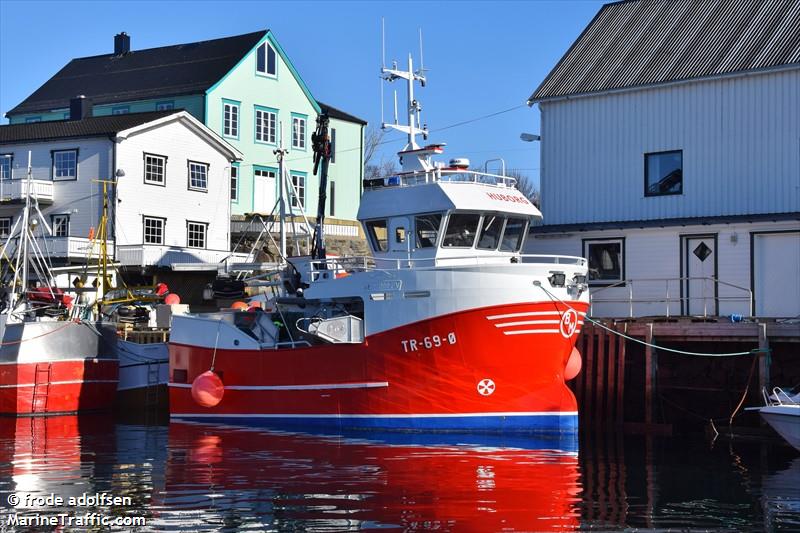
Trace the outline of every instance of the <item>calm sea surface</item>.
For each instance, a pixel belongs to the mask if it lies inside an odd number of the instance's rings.
[[[703,437],[623,438],[600,434],[565,440],[487,437],[471,435],[402,435],[368,434],[325,436],[192,424],[148,425],[123,424],[105,416],[0,419],[0,531],[163,531],[346,531],[355,530],[534,531],[649,529],[755,531],[800,530],[800,454],[780,442],[710,442]],[[76,519],[96,520],[145,518],[146,526],[75,526]],[[64,526],[41,525],[47,519],[62,520]],[[123,503],[106,503],[111,496],[127,497]]]

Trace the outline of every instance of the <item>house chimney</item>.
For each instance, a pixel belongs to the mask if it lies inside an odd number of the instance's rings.
[[[114,55],[119,56],[124,55],[130,52],[130,36],[124,32],[122,32],[114,36]]]
[[[92,105],[90,100],[83,95],[78,95],[70,100],[70,120],[81,120],[92,116]]]

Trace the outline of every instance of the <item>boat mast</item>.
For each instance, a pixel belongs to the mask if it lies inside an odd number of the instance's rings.
[[[421,105],[414,97],[414,82],[417,81],[424,87],[426,80],[422,67],[416,73],[413,69],[413,60],[411,54],[408,55],[408,70],[404,71],[398,69],[396,61],[391,68],[382,67],[381,72],[381,78],[389,82],[392,82],[398,79],[403,79],[407,81],[407,95],[408,105],[407,109],[408,117],[408,121],[407,125],[402,125],[398,123],[397,111],[395,108],[395,123],[389,123],[383,122],[381,126],[384,129],[389,128],[406,133],[408,137],[408,141],[406,147],[402,150],[403,152],[420,149],[416,141],[416,135],[421,134],[426,140],[428,135],[427,126],[419,127],[419,115],[421,111]]]

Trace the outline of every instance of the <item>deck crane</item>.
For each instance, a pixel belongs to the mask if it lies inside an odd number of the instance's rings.
[[[314,164],[313,171],[315,175],[319,175],[319,191],[317,217],[311,254],[312,260],[325,261],[326,255],[323,230],[327,195],[328,168],[331,156],[331,144],[328,130],[329,118],[327,112],[323,112],[317,116],[316,122],[317,126],[316,130],[312,135],[313,158]],[[323,262],[320,268],[325,268]]]

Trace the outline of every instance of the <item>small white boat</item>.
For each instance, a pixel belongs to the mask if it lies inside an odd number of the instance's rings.
[[[767,405],[759,409],[762,418],[778,433],[795,448],[800,451],[800,394],[791,395],[776,386],[771,396],[767,398]]]

